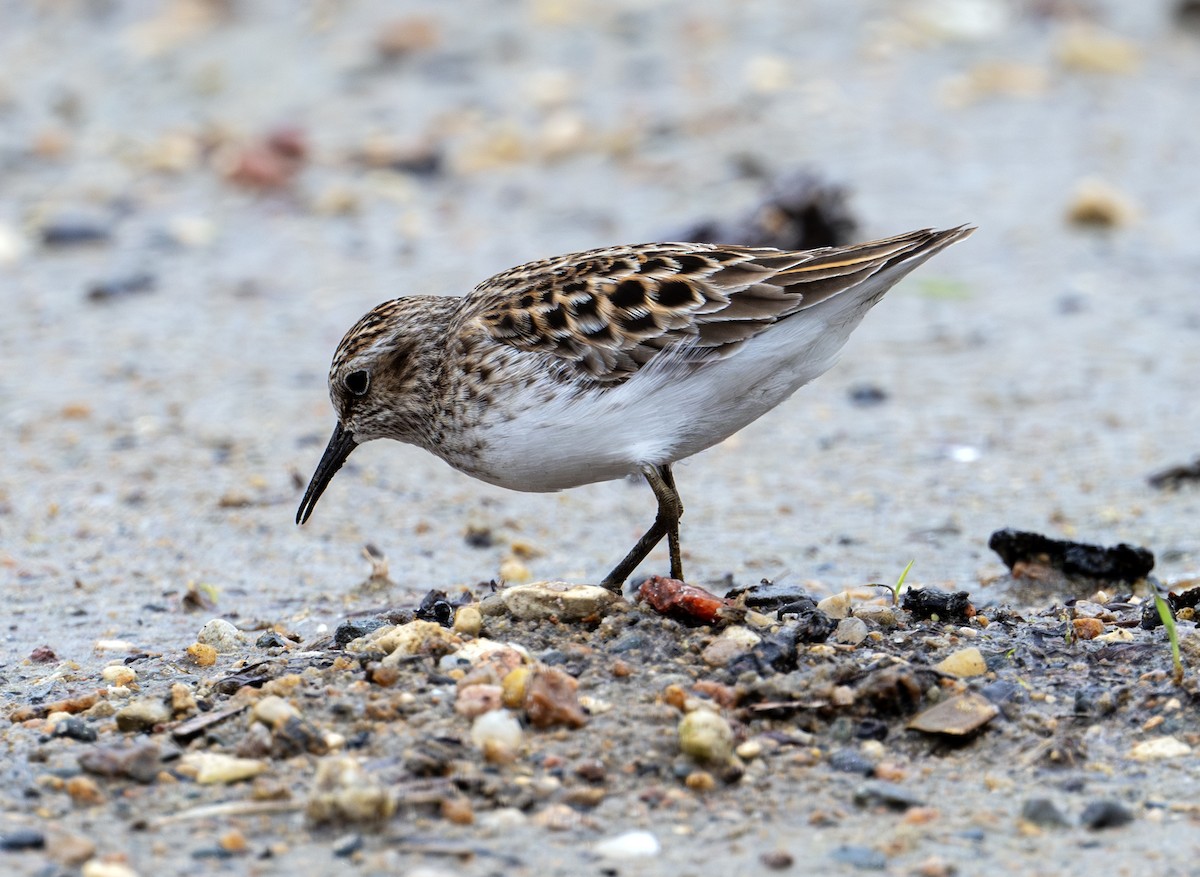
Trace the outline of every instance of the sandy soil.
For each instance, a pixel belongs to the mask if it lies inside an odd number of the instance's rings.
[[[850,188],[862,238],[972,221],[980,230],[892,291],[854,335],[838,368],[738,436],[680,466],[686,571],[697,582],[801,582],[818,596],[895,577],[914,558],[910,583],[947,586],[1038,610],[1083,594],[988,590],[1005,569],[985,545],[1005,525],[1103,544],[1127,542],[1154,550],[1160,579],[1182,583],[1200,567],[1200,490],[1154,491],[1145,476],[1198,454],[1194,380],[1200,369],[1198,128],[1191,123],[1200,76],[1200,39],[1163,3],[858,2],[649,3],[575,0],[439,4],[179,2],[0,3],[0,133],[0,587],[8,607],[0,669],[10,710],[101,688],[101,668],[127,656],[96,645],[118,639],[143,658],[143,694],[232,674],[254,649],[200,669],[183,652],[211,616],[249,628],[276,625],[312,645],[350,615],[501,577],[595,581],[650,522],[653,501],[643,484],[612,482],[551,496],[510,493],[474,482],[417,449],[379,443],[360,449],[302,530],[291,517],[333,422],[324,387],[327,360],[343,331],[372,304],[404,292],[460,294],[491,273],[532,258],[611,243],[657,239],[700,218],[736,215],[760,201],[768,179],[804,166]],[[331,855],[335,830],[309,830],[298,813],[235,820],[251,851],[228,858],[194,855],[231,827],[230,819],[138,826],[202,802],[246,799],[244,788],[102,782],[100,802],[70,796],[38,764],[71,774],[72,743],[21,722],[6,730],[2,833],[51,824],[148,873],[382,873],[422,867],[461,873],[759,874],[763,850],[789,849],[795,874],[850,873],[832,852],[844,844],[883,850],[888,873],[910,873],[937,858],[960,874],[1190,873],[1196,852],[1190,811],[1163,804],[1195,802],[1196,756],[1132,766],[1121,758],[1171,700],[1154,676],[1155,696],[1118,715],[1084,761],[1065,771],[1015,757],[1025,738],[990,729],[971,746],[946,751],[895,726],[886,754],[907,764],[907,784],[942,814],[925,826],[851,802],[861,778],[830,769],[824,756],[701,793],[659,776],[685,803],[647,818],[638,783],[618,784],[584,824],[553,832],[533,817],[558,799],[532,803],[518,826],[460,825],[426,814],[400,817],[355,860]],[[571,764],[617,739],[621,758],[641,739],[668,762],[674,723],[657,697],[680,667],[640,669],[612,711],[543,745]],[[1139,814],[1125,829],[1028,831],[1017,818],[1025,799],[1055,796],[1074,819],[1089,800],[1119,797]],[[595,840],[645,826],[660,837],[661,853],[630,862],[596,859]],[[393,590],[362,592],[364,543],[387,555]],[[71,872],[44,852],[2,853],[13,874]],[[299,790],[317,759],[305,754],[277,768]],[[1180,691],[1172,727],[1195,728],[1196,700]],[[411,850],[442,844],[476,851],[467,863]],[[882,405],[855,405],[851,391],[869,384],[887,395]],[[498,771],[538,780],[545,759]],[[189,612],[187,589],[198,588],[216,605]],[[580,629],[563,629],[563,640],[603,648]],[[537,628],[516,632],[544,650],[554,644]],[[670,628],[687,656],[694,632]],[[666,571],[661,548],[643,572]]]

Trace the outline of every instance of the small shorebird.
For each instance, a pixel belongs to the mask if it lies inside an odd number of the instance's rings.
[[[424,448],[466,474],[507,488],[542,493],[642,473],[659,503],[655,522],[602,583],[616,591],[665,535],[669,542],[671,577],[682,579],[678,524],[683,510],[670,465],[726,439],[826,371],[866,312],[904,275],[975,229],[964,226],[946,230],[922,230],[857,245],[792,252],[694,243],[667,243],[603,248],[525,264],[489,278],[464,297],[406,296],[376,306],[352,327],[336,349],[329,375],[329,392],[339,421],[297,511],[297,523],[304,524],[330,481],[357,444],[388,437]]]

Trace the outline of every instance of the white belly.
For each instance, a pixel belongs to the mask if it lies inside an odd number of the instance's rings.
[[[550,402],[528,404],[516,418],[488,417],[477,428],[480,450],[469,463],[447,458],[450,463],[479,479],[511,489],[534,492],[552,491],[624,477],[647,466],[675,462],[718,443],[768,412],[835,363],[838,352],[862,313],[846,322],[840,308],[827,313],[833,320],[818,318],[820,306],[783,322],[749,341],[731,356],[696,367],[672,364],[668,356],[648,365],[626,383],[577,395],[562,391]]]

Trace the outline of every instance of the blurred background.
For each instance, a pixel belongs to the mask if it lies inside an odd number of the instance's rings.
[[[1080,0],[748,0],[728,2],[621,0],[458,0],[454,3],[0,0],[0,578],[15,617],[78,600],[111,607],[113,633],[128,632],[131,606],[175,607],[189,587],[207,589],[223,612],[304,617],[367,577],[362,545],[377,545],[396,584],[413,592],[500,577],[597,580],[653,518],[653,500],[643,484],[609,483],[551,496],[510,493],[474,482],[419,450],[381,441],[359,450],[302,531],[291,519],[334,421],[324,386],[329,357],[344,331],[370,306],[400,294],[462,294],[489,275],[523,261],[587,247],[670,238],[704,226],[777,228],[786,217],[775,199],[796,189],[851,239],[970,222],[981,230],[893,290],[853,337],[838,368],[741,434],[679,467],[687,571],[697,582],[791,577],[824,589],[894,578],[915,557],[910,580],[974,589],[1003,569],[985,545],[991,531],[1009,525],[1099,543],[1128,541],[1154,549],[1166,579],[1192,576],[1200,559],[1200,491],[1151,488],[1146,476],[1200,455],[1194,388],[1200,369],[1200,128],[1195,122],[1200,73],[1200,3]],[[143,617],[143,640],[169,636],[173,614]],[[21,624],[7,634],[22,654],[41,634]],[[666,570],[661,550],[645,570]]]

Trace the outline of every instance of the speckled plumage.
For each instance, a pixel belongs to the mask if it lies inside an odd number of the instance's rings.
[[[974,230],[962,227],[943,231],[922,230],[864,244],[799,252],[681,243],[610,247],[525,264],[487,279],[463,298],[410,296],[383,303],[364,316],[342,339],[331,365],[328,384],[339,423],[297,515],[303,523],[334,473],[357,443],[388,437],[423,447],[467,474],[511,489],[548,491],[645,472],[660,502],[659,533],[648,548],[639,544],[607,582],[666,535],[671,536],[673,573],[678,573],[677,498],[669,465],[721,441],[765,413],[828,368],[862,316],[898,280],[935,253]]]

